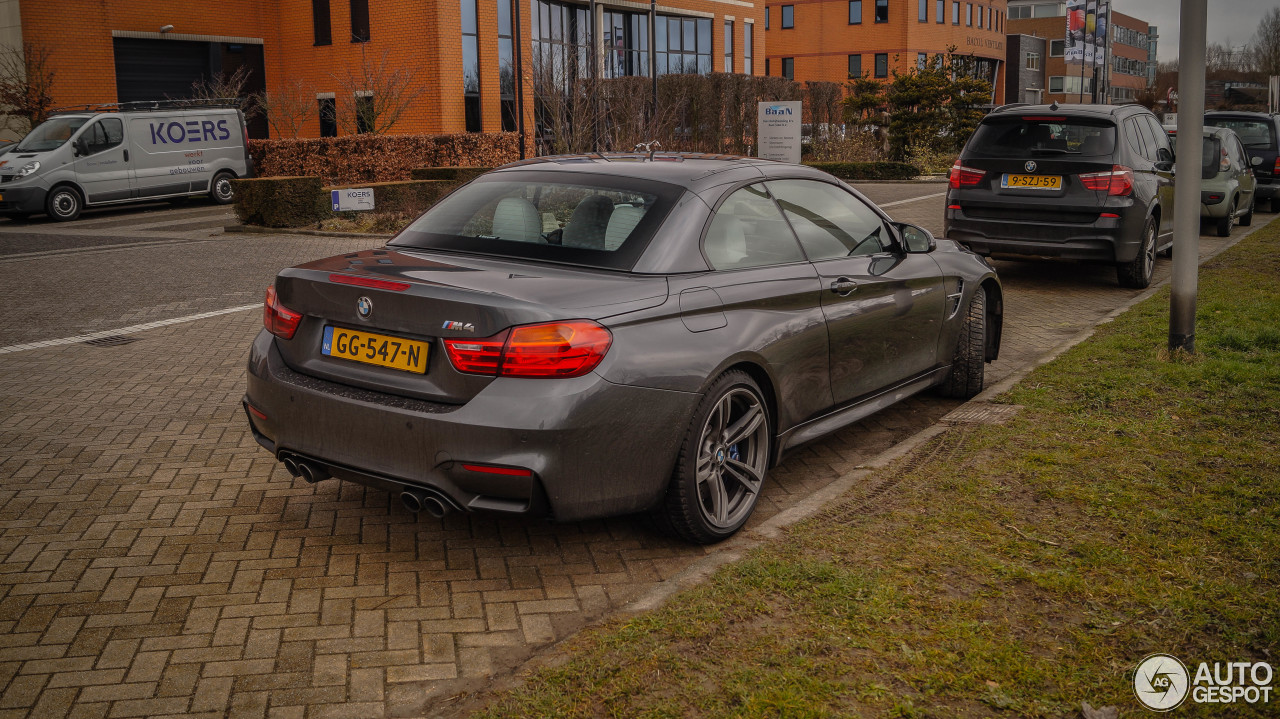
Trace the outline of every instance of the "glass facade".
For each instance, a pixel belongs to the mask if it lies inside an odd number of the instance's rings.
[[[712,72],[712,21],[708,18],[691,18],[658,15],[656,27],[656,53],[658,74],[705,74]]]
[[[460,0],[461,16],[464,102],[466,130],[470,132],[480,132],[482,128],[480,106],[480,85],[478,39],[477,0]]]
[[[602,36],[605,60],[602,74],[607,78],[630,76],[646,76],[650,75],[649,44],[649,26],[647,14],[607,11],[603,13]]]
[[[723,40],[724,60],[724,66],[723,71],[727,73],[732,73],[734,63],[733,59],[734,27],[734,22],[726,20],[724,24],[724,36]]]
[[[743,48],[744,60],[743,73],[749,75],[753,74],[753,37],[754,23],[744,23],[744,43]]]
[[[501,111],[501,127],[504,132],[514,131],[518,128],[517,113],[512,17],[512,0],[497,0],[499,84]]]

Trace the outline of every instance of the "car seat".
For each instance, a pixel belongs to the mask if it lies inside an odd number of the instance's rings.
[[[500,200],[494,211],[492,234],[502,239],[515,241],[532,242],[541,242],[541,219],[535,207],[528,200],[518,197],[507,197]]]
[[[586,197],[577,204],[563,230],[561,244],[568,247],[601,250],[605,249],[605,237],[610,218],[614,211],[613,201],[602,195],[595,194]]]

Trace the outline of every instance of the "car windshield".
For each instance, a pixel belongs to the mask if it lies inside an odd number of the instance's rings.
[[[1115,126],[1107,121],[1094,121],[1083,118],[1051,117],[1001,117],[982,122],[968,146],[967,152],[986,157],[1019,157],[1049,155],[1077,155],[1088,156],[1111,155],[1115,146]]]
[[[80,127],[84,125],[90,118],[84,117],[62,117],[48,120],[35,128],[22,139],[14,150],[18,152],[43,152],[58,148],[70,139]]]
[[[524,258],[617,269],[629,269],[683,189],[672,185],[612,176],[521,171],[501,173],[477,180],[450,194],[391,241],[391,246],[449,250]]]
[[[1250,119],[1216,118],[1206,117],[1205,124],[1234,130],[1246,147],[1257,148],[1272,148],[1275,144],[1274,132],[1270,122]]]

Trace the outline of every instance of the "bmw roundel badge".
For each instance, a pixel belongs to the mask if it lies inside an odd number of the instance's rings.
[[[1025,170],[1028,172],[1034,172],[1037,167],[1037,163],[1034,161],[1028,161],[1025,165]]]
[[[372,301],[367,296],[361,296],[357,301],[357,314],[363,319],[368,319],[372,312]]]

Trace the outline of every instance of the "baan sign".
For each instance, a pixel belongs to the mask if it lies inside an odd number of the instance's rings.
[[[361,188],[357,189],[340,189],[331,191],[332,211],[352,211],[371,210],[375,209],[374,198],[374,191],[370,188]]]
[[[758,107],[758,144],[757,157],[789,163],[799,163],[801,155],[801,135],[802,103],[798,100],[784,102],[759,102]]]

